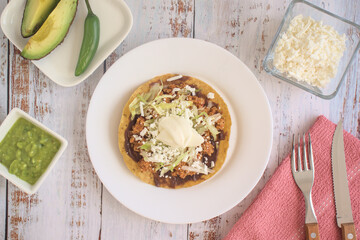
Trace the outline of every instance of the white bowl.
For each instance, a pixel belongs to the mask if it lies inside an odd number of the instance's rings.
[[[32,61],[45,75],[58,84],[65,87],[75,86],[83,81],[95,71],[104,61],[120,44],[128,34],[132,26],[133,21],[131,11],[123,0],[91,0],[90,3],[95,14],[99,17],[100,23],[100,39],[98,49],[92,61],[84,73],[76,78],[75,73],[75,69],[77,62],[83,37],[84,23],[87,13],[85,1],[79,0],[76,15],[67,35],[63,42],[48,55],[41,59]],[[23,38],[20,31],[21,27],[22,17],[25,6],[26,0],[14,0],[9,2],[3,11],[1,17],[1,29],[9,40],[21,51],[26,44],[29,38]]]
[[[3,122],[0,127],[0,142],[2,141],[15,122],[21,117],[27,120],[43,130],[50,134],[61,142],[61,146],[50,163],[46,170],[40,177],[34,185],[32,185],[13,174],[9,173],[8,169],[2,164],[0,164],[0,174],[3,176],[26,193],[31,194],[35,193],[48,175],[66,148],[68,143],[66,139],[54,132],[32,117],[18,108],[11,109],[11,111]]]

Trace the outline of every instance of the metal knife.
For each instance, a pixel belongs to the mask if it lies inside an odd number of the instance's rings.
[[[342,120],[341,119],[337,126],[333,137],[332,148],[332,166],[333,182],[335,199],[337,224],[342,230],[342,240],[356,240],[356,233],[352,213],[351,202],[349,192],[347,176],[344,147],[343,134]]]

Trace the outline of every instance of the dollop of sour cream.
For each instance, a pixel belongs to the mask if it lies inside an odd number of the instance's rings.
[[[204,141],[203,137],[194,129],[192,128],[190,120],[184,118],[179,116],[167,116],[160,119],[159,124],[158,131],[159,129],[159,134],[156,139],[172,147],[179,147],[183,148],[188,147],[196,147],[201,145]]]

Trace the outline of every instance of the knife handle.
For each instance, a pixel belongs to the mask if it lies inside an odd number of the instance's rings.
[[[310,224],[305,224],[306,234],[306,240],[320,240],[319,231],[318,223],[308,223]]]
[[[342,234],[342,239],[345,240],[356,240],[356,233],[354,223],[344,223],[346,224],[341,224]]]

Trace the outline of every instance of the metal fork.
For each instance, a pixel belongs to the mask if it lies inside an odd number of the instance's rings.
[[[306,239],[319,240],[319,232],[317,220],[315,214],[313,207],[311,195],[311,190],[313,185],[314,179],[314,161],[310,135],[309,133],[308,147],[306,146],[305,135],[303,133],[303,140],[302,144],[303,150],[303,158],[301,157],[300,136],[298,134],[297,159],[297,163],[296,165],[295,148],[295,137],[293,134],[293,140],[291,158],[291,167],[293,176],[295,181],[297,185],[304,194],[305,204],[305,219]],[[307,160],[309,157],[309,165]]]

